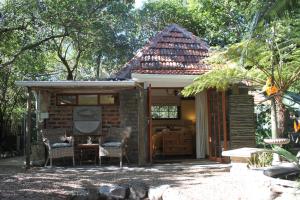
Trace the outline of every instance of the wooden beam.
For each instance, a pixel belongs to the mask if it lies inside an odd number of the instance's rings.
[[[217,145],[218,143],[218,148],[221,148],[221,134],[224,134],[222,133],[221,132],[221,115],[220,104],[222,104],[222,97],[220,93],[221,92],[217,92],[217,105],[216,103],[217,109],[217,117],[218,123],[217,121],[218,127],[218,137],[216,139],[218,140]],[[217,155],[218,158],[221,158],[222,155],[221,154],[222,152],[218,151],[221,149],[217,149],[217,146],[216,148],[216,152],[219,152],[220,154],[221,155]],[[222,149],[220,150],[222,151]]]
[[[31,89],[29,86],[27,89],[27,112],[26,129],[26,144],[25,148],[26,156],[26,169],[29,169],[30,167],[30,156],[31,138],[31,127],[32,123],[31,114],[32,107],[31,105],[32,97],[31,93]]]
[[[144,118],[145,113],[144,96],[144,90],[143,88],[139,88],[138,91],[138,100],[137,98],[138,104],[138,158],[139,156],[138,161],[139,166],[145,165],[146,158],[145,149],[145,141],[146,137],[145,132],[145,116]]]
[[[224,150],[228,150],[227,141],[228,137],[227,139],[227,126],[226,111],[226,93],[224,90],[222,93],[222,105],[223,121],[223,126],[224,142]]]
[[[151,84],[149,84],[148,89],[148,139],[149,147],[148,145],[149,151],[149,162],[151,163],[153,162],[152,158],[153,160],[153,149],[152,132],[152,115],[151,111],[152,101],[152,89]]]

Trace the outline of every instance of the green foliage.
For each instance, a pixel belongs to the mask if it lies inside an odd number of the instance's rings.
[[[259,147],[265,147],[266,145],[264,141],[265,138],[270,138],[271,134],[271,127],[270,106],[268,105],[261,104],[255,106],[255,114],[257,115],[256,130],[255,134],[256,140],[256,145]]]
[[[271,166],[273,157],[272,152],[266,151],[264,152],[258,153],[253,155],[248,161],[248,167],[257,167],[255,168],[264,167]]]
[[[300,19],[298,14],[293,14],[283,19],[274,21],[261,32],[256,34],[257,37],[234,44],[220,52],[221,51],[214,51],[212,56],[208,61],[213,67],[212,72],[203,75],[195,80],[193,84],[185,88],[183,92],[186,95],[194,94],[208,88],[226,89],[232,84],[242,80],[251,81],[253,85],[263,86],[267,78],[272,76],[271,67],[274,66],[274,81],[276,86],[282,94],[289,89],[298,87],[300,78],[300,48],[298,35],[300,34]],[[204,79],[208,80],[206,83]],[[222,65],[221,69],[218,68]]]
[[[290,162],[292,162],[298,165],[299,163],[297,162],[299,162],[296,156],[283,148],[276,145],[275,144],[272,148],[274,152],[278,154],[283,157]]]
[[[200,1],[194,0],[183,1],[179,0],[164,0],[162,1],[151,1],[145,4],[139,14],[142,22],[141,26],[146,35],[153,35],[153,32],[159,31],[167,25],[173,23],[179,24],[198,36],[203,38],[208,41],[209,44],[214,45],[220,45],[222,46],[240,41],[246,28],[246,13],[248,9],[249,1],[232,1],[222,0],[218,1],[208,0],[204,0]]]
[[[24,93],[23,89],[15,86],[14,82],[17,80],[41,80],[70,79],[77,79],[95,78],[92,73],[83,74],[81,70],[87,71],[96,65],[96,60],[97,52],[101,52],[105,60],[116,62],[113,66],[120,65],[125,62],[128,56],[132,56],[132,50],[128,50],[128,43],[124,43],[122,32],[124,27],[131,23],[130,19],[126,16],[132,15],[131,10],[131,3],[127,4],[118,1],[86,0],[63,1],[51,0],[40,1],[32,0],[9,0],[5,1],[0,1],[0,110],[0,139],[2,139],[3,124],[7,121],[18,122],[23,116],[24,111],[26,107]],[[110,63],[107,63],[103,68],[107,66],[112,70]],[[125,30],[127,34],[129,28]]]
[[[193,83],[185,88],[181,93],[185,96],[189,96],[195,94],[208,88],[215,88],[218,90],[225,90],[230,87],[230,85],[234,83],[238,83],[246,77],[246,71],[238,69],[239,68],[222,68],[220,69],[215,69],[196,78]]]

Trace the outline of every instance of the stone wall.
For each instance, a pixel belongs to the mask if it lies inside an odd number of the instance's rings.
[[[254,107],[254,101],[252,96],[250,95],[230,95],[229,98],[229,126],[231,146],[231,149],[233,149],[245,147],[255,147],[255,130]]]
[[[128,155],[130,162],[135,163],[139,162],[138,161],[138,110],[138,91],[136,90],[128,90],[120,92],[119,96],[120,104],[120,125],[123,126],[128,126],[132,128],[132,131],[131,136],[128,142]]]

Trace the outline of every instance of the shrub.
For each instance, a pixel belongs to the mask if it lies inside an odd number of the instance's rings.
[[[261,152],[254,155],[248,160],[248,167],[264,167],[271,166],[273,157],[272,152],[266,151],[265,152]]]

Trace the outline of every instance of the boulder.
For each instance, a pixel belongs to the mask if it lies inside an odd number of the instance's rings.
[[[169,188],[163,192],[162,199],[165,200],[177,200],[192,199],[186,196],[181,192],[173,188]]]
[[[275,178],[288,176],[291,175],[300,174],[300,169],[296,166],[292,167],[280,166],[273,166],[264,170],[264,175],[271,177],[275,177]]]
[[[148,194],[148,196],[149,200],[162,200],[163,193],[169,188],[170,188],[170,185],[160,185],[162,186],[154,187],[150,187]]]
[[[87,190],[83,188],[80,189],[72,192],[71,193],[67,199],[72,200],[89,200],[89,194]]]
[[[135,181],[133,182],[129,182],[128,185],[130,192],[129,199],[136,200],[143,199],[147,197],[148,189],[148,185],[143,182],[137,181],[139,182]]]
[[[300,200],[300,194],[298,193],[282,193],[280,196],[275,199],[276,200]]]
[[[129,189],[123,186],[115,185],[101,185],[98,191],[101,200],[102,199],[106,199],[104,198],[111,199],[124,199],[126,198],[127,190]]]

